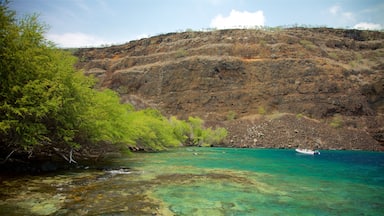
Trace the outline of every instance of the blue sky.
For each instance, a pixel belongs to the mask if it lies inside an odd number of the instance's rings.
[[[189,29],[198,30],[212,28],[216,29],[262,26],[270,27],[292,25],[324,26],[338,28],[384,29],[384,0],[12,0],[9,7],[20,15],[35,13],[39,14],[40,20],[50,27],[46,34],[47,38],[53,41],[60,47],[72,47],[97,46],[109,44],[121,44],[133,40],[169,32],[182,31]]]

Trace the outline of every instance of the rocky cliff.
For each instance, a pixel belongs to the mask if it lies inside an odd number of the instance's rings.
[[[88,48],[76,50],[75,55],[79,57],[78,68],[83,69],[85,74],[92,74],[99,79],[97,88],[111,88],[119,93],[123,102],[130,102],[138,108],[153,107],[160,110],[166,115],[175,115],[181,118],[189,116],[198,116],[206,120],[208,125],[226,127],[229,131],[228,139],[223,145],[240,147],[314,147],[326,149],[359,149],[384,150],[384,32],[321,28],[296,28],[282,29],[276,28],[265,30],[252,29],[246,30],[225,30],[205,32],[193,32],[171,33],[134,41],[121,45],[102,48]]]

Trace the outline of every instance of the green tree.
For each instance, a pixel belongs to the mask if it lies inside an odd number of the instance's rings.
[[[38,22],[37,16],[33,15],[19,20],[15,19],[15,13],[7,8],[7,3],[0,3],[0,148],[0,157],[7,159],[14,153],[21,155],[49,155],[56,154],[71,162],[75,162],[73,155],[78,155],[88,149],[102,151],[109,148],[124,148],[136,146],[146,150],[161,150],[171,147],[178,146],[190,140],[196,145],[207,145],[220,142],[226,134],[226,129],[204,129],[202,119],[190,117],[187,122],[178,120],[174,116],[167,120],[158,110],[148,109],[137,111],[129,104],[120,104],[118,94],[108,89],[100,91],[94,89],[95,81],[92,77],[87,77],[80,71],[75,70],[73,66],[78,60],[68,52],[58,49],[43,37],[46,28]]]
[[[56,51],[51,49],[51,45],[43,37],[44,27],[38,24],[36,16],[30,16],[18,21],[14,18],[15,13],[7,9],[6,5],[0,5],[0,26],[1,24],[0,39],[0,77],[1,81],[0,94],[0,127],[2,142],[11,145],[19,145],[26,150],[42,141],[50,140],[46,135],[48,131],[43,122],[47,118],[48,114],[57,112],[59,108],[60,91],[61,85],[56,82],[57,76],[54,72],[58,68],[51,64],[51,53]]]
[[[187,141],[188,140],[191,129],[190,125],[186,122],[178,119],[174,116],[171,116],[169,120],[171,127],[172,125],[173,131],[173,132],[178,140],[182,143],[185,144]]]
[[[131,112],[128,115],[128,121],[130,122],[130,126],[126,132],[134,141],[139,147],[148,150],[162,150],[168,147],[174,147],[178,146],[182,144],[182,140],[178,139],[178,138],[174,132],[174,129],[168,120],[168,119],[161,115],[159,111],[152,109],[139,110],[141,111]]]
[[[37,16],[33,15],[17,20],[14,12],[8,9],[6,3],[0,3],[0,77],[1,81],[0,90],[0,146],[2,155],[11,152],[46,153],[54,152],[64,156],[64,152],[71,152],[70,158],[72,162],[72,150],[86,145],[90,146],[95,143],[102,142],[112,144],[131,143],[135,142],[125,133],[129,126],[128,118],[128,111],[133,110],[129,105],[120,105],[118,96],[110,90],[98,91],[92,89],[95,82],[93,78],[84,76],[80,71],[76,71],[73,66],[77,59],[72,55],[57,48],[43,37],[46,28],[38,22]]]
[[[187,142],[192,145],[203,146],[207,146],[216,145],[220,143],[224,140],[227,135],[227,130],[224,128],[216,128],[215,130],[211,128],[205,128],[204,125],[204,121],[201,119],[197,117],[189,117],[187,122],[185,123],[189,125],[189,129],[185,136],[188,137]]]
[[[191,128],[190,131],[189,137],[193,144],[201,146],[203,143],[203,142],[205,135],[203,128],[204,121],[201,119],[197,117],[189,117],[188,120],[188,122]]]
[[[219,127],[214,130],[210,128],[206,129],[206,136],[204,140],[204,144],[207,145],[217,145],[221,143],[226,137],[227,135],[227,131],[225,128],[221,128]]]

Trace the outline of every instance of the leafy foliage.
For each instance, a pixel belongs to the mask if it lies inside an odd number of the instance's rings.
[[[173,123],[175,132],[179,138],[180,136],[184,142],[188,142],[190,144],[188,145],[205,146],[216,145],[221,143],[227,135],[227,130],[223,128],[211,129],[213,128],[205,128],[203,120],[197,117],[189,117],[188,120],[189,121],[173,120],[177,123]]]
[[[133,140],[138,146],[144,149],[155,150],[162,150],[168,147],[172,147],[177,146],[181,144],[180,140],[177,137],[173,132],[173,128],[169,122],[165,117],[161,115],[159,111],[152,109],[139,110],[141,111],[132,112],[128,114],[128,120],[131,124],[131,128],[128,128],[127,133]]]
[[[202,144],[218,142],[226,134],[225,130],[204,129],[202,120],[198,118],[190,118],[188,122],[177,120],[174,116],[167,120],[158,110],[148,109],[137,111],[129,104],[120,104],[118,95],[110,90],[99,91],[94,89],[95,80],[91,77],[84,76],[81,71],[76,71],[73,66],[77,60],[68,52],[58,49],[50,42],[44,38],[45,27],[38,23],[37,16],[33,15],[19,20],[15,20],[15,13],[9,10],[5,3],[0,3],[0,117],[0,146],[3,156],[8,152],[14,151],[36,153],[44,151],[69,151],[72,158],[72,150],[84,147],[92,148],[93,144],[101,143],[117,145],[126,149],[129,146],[137,146],[149,150],[161,150],[166,148],[180,145],[190,139],[196,144]]]

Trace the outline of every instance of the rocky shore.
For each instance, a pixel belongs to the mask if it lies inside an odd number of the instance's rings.
[[[298,148],[326,149],[333,150],[359,150],[384,151],[384,147],[367,132],[351,127],[333,125],[332,119],[330,122],[311,119],[305,116],[289,114],[284,113],[266,116],[257,115],[225,122],[220,124],[220,126],[227,128],[229,132],[227,139],[223,146],[227,147],[244,148]]]

